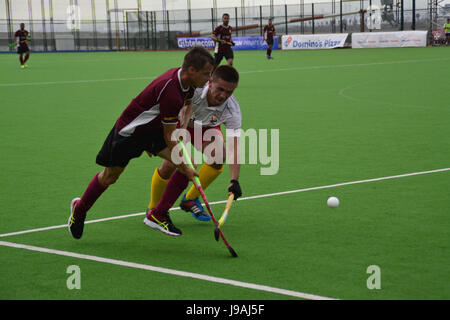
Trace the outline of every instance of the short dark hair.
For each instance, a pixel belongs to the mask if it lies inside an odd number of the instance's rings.
[[[231,16],[227,13],[225,13],[222,15],[222,19],[225,15],[226,16],[230,17]]]
[[[213,73],[212,75],[212,79],[214,80],[221,79],[227,82],[236,83],[240,82],[239,81],[239,74],[237,70],[233,67],[229,65],[222,65],[218,67],[217,67]]]
[[[189,50],[189,52],[185,55],[184,60],[182,67],[183,70],[187,70],[189,67],[193,67],[196,71],[200,70],[205,67],[205,65],[209,63],[213,66],[214,66],[214,59],[210,53],[205,48],[200,46],[197,46]]]

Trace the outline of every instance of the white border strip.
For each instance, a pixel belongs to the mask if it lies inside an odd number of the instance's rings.
[[[441,172],[450,171],[450,168],[443,168],[439,169],[418,172],[402,174],[390,176],[368,179],[321,186],[293,190],[246,197],[242,197],[237,201],[241,201],[268,197],[311,191],[325,189],[339,187],[349,185],[357,184],[380,181],[400,178]],[[67,224],[59,225],[27,230],[8,233],[0,234],[0,238],[5,237],[29,233],[49,230],[62,228],[66,228]],[[132,217],[139,216],[145,214],[145,211],[140,213],[136,213],[118,216],[111,217],[92,220],[86,221],[85,224],[101,222],[115,220]],[[226,200],[221,200],[219,201],[211,202],[210,205],[220,204],[228,202]],[[170,209],[171,211],[180,209],[175,207]]]
[[[188,272],[142,264],[107,258],[71,252],[52,249],[8,242],[0,241],[0,246],[4,246],[8,247],[57,255],[93,261],[132,268],[179,276],[201,280],[251,289],[300,298],[312,300],[335,300],[337,299],[305,293],[268,286],[244,282],[223,278]]]

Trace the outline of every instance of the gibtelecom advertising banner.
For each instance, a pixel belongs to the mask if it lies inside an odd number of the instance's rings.
[[[232,38],[235,45],[231,48],[234,50],[267,50],[267,44],[260,35],[257,37],[234,37]],[[202,46],[208,49],[213,49],[215,45],[214,41],[209,37],[197,37],[193,38],[178,38],[178,47],[184,49],[189,49],[195,46]],[[274,36],[274,43],[272,49],[277,51],[278,47],[278,36]]]
[[[425,47],[427,42],[427,31],[401,31],[397,32],[382,32],[360,33],[352,33],[352,48],[374,48],[397,47]]]
[[[330,49],[334,48],[343,47],[345,43],[348,33],[340,33],[336,34],[325,34],[303,35],[282,35],[282,49],[285,50],[312,49]]]

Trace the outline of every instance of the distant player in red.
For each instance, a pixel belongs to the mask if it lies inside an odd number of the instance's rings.
[[[26,63],[29,58],[30,54],[29,49],[27,44],[27,40],[29,36],[29,32],[25,29],[25,25],[26,24],[22,23],[20,25],[20,29],[15,32],[15,37],[17,45],[17,48],[19,56],[21,67],[22,68],[28,67]],[[23,54],[25,54],[25,57],[23,57]]]
[[[268,19],[268,24],[264,27],[263,32],[263,40],[267,42],[268,46],[266,53],[267,60],[268,59],[273,59],[273,57],[271,55],[274,38],[274,37],[276,34],[274,25],[272,23],[272,19]]]
[[[228,65],[232,66],[234,57],[233,51],[231,47],[235,44],[232,40],[232,28],[229,24],[229,20],[230,18],[228,13],[224,13],[222,17],[222,24],[216,27],[213,33],[211,38],[215,43],[215,49],[214,53],[215,61],[215,68],[220,64],[221,60],[225,57],[227,61]]]
[[[126,167],[131,159],[138,157],[145,151],[158,156],[173,163],[172,150],[177,145],[177,141],[172,141],[171,136],[177,126],[179,113],[184,105],[189,103],[193,96],[195,87],[203,87],[210,77],[213,67],[214,60],[210,53],[202,47],[195,47],[185,55],[182,67],[170,69],[151,82],[137,97],[133,99],[117,120],[112,128],[96,158],[96,163],[105,168],[95,175],[81,198],[74,198],[71,203],[71,210],[68,225],[71,235],[76,239],[81,238],[87,212],[108,187],[115,183]],[[182,162],[180,165],[174,164],[178,169],[173,175],[174,183],[187,178],[192,181],[199,173]],[[151,222],[173,233],[180,232],[173,225],[167,213],[163,215],[154,216]]]

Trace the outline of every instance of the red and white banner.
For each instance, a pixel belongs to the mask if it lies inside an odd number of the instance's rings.
[[[374,48],[397,47],[425,47],[427,42],[427,31],[401,31],[397,32],[374,32],[356,33],[352,33],[352,48]]]

